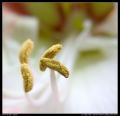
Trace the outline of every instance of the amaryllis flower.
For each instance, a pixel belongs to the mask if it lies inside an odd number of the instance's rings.
[[[11,16],[17,17],[20,21],[20,23],[17,19],[14,25],[14,30],[6,35],[6,28],[13,19],[9,20],[10,22],[6,24],[7,20],[6,16],[2,18],[4,22],[3,29],[4,27],[3,33],[5,34],[3,37],[3,76],[2,78],[3,82],[3,86],[2,90],[3,94],[3,110],[2,108],[3,113],[64,113],[117,113],[117,106],[118,102],[117,97],[117,67],[118,63],[117,58],[117,37],[109,39],[109,37],[94,37],[90,34],[91,22],[85,22],[85,29],[77,36],[72,33],[69,37],[65,39],[61,43],[63,47],[60,53],[55,58],[62,63],[70,70],[70,75],[67,79],[55,71],[55,75],[51,74],[49,69],[42,73],[39,69],[39,61],[43,52],[56,42],[52,41],[51,43],[46,43],[40,38],[38,41],[38,35],[37,31],[38,29],[37,24],[37,20],[27,16],[26,23],[24,23],[25,19],[23,16],[15,15]],[[22,43],[29,37],[31,38],[35,45],[34,49],[30,57],[29,62],[30,68],[34,78],[34,84],[33,89],[29,92],[27,97],[25,94],[23,86],[23,79],[20,70],[19,53]],[[59,88],[57,92],[52,89],[55,87]],[[29,35],[25,33],[30,31]],[[21,35],[20,30],[23,31]],[[58,98],[60,99],[56,99],[56,95]],[[21,29],[25,29],[25,32],[23,30]],[[17,34],[17,30],[19,30]]]

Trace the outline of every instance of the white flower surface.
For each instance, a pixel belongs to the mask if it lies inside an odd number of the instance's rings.
[[[3,84],[3,113],[117,113],[117,103],[118,105],[117,96],[117,82],[118,84],[117,73],[118,62],[117,55],[117,38],[93,37],[89,34],[89,28],[86,28],[78,37],[72,36],[63,42],[63,48],[61,52],[57,55],[56,59],[63,63],[70,71],[70,77],[67,79],[63,77],[55,71],[56,77],[56,83],[58,87],[59,92],[60,102],[56,101],[54,98],[54,94],[51,88],[50,78],[51,78],[50,74],[50,70],[48,69],[44,72],[39,71],[39,61],[42,54],[48,47],[38,47],[39,49],[35,51],[36,55],[32,55],[29,60],[30,60],[30,65],[32,72],[34,76],[34,86],[32,90],[29,95],[33,100],[39,104],[37,107],[30,103],[26,97],[24,91],[23,86],[23,82],[22,77],[20,71],[20,65],[18,57],[21,44],[17,41],[12,36],[8,36],[3,38],[3,78],[2,76]],[[98,50],[102,52],[102,57],[98,55],[98,57],[94,59],[94,56],[91,60],[91,54],[87,58],[82,56],[83,51]],[[36,37],[36,33],[32,30],[34,37]],[[32,40],[36,43],[37,43],[37,40]],[[76,64],[77,62],[77,68],[75,68]],[[15,27],[18,28],[20,27]],[[22,34],[21,37],[22,39]]]

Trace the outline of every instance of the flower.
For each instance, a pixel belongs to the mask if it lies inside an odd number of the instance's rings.
[[[90,25],[87,25],[82,33],[77,36],[72,35],[60,43],[64,46],[61,53],[57,55],[56,59],[63,63],[69,69],[71,73],[70,78],[66,79],[67,78],[61,78],[57,72],[56,75],[56,80],[58,87],[59,91],[59,95],[60,101],[64,101],[62,104],[58,103],[54,98],[51,89],[50,82],[54,84],[54,80],[50,81],[50,73],[48,69],[43,73],[39,71],[39,66],[38,62],[43,52],[49,45],[43,46],[42,43],[42,39],[39,41],[36,39],[33,39],[36,45],[31,55],[30,62],[30,66],[34,75],[35,79],[34,81],[35,85],[32,90],[29,94],[30,97],[36,99],[34,100],[40,104],[36,107],[29,102],[28,102],[24,93],[24,88],[22,88],[23,83],[21,77],[19,62],[18,57],[19,49],[22,43],[17,40],[13,34],[7,36],[7,37],[3,36],[3,78],[2,76],[3,82],[3,113],[6,113],[6,108],[13,108],[18,107],[19,109],[18,113],[117,113],[117,106],[118,102],[117,97],[117,67],[118,63],[117,58],[117,37],[109,39],[109,37],[93,37],[90,33]],[[36,20],[29,18],[31,19],[27,18],[25,22],[32,20],[32,25]],[[36,38],[36,32],[33,28],[31,35],[33,34]],[[27,35],[18,34],[16,37],[20,35],[25,39]],[[12,111],[7,111],[7,113],[14,113],[13,109]],[[22,17],[20,22],[24,22],[24,18]],[[29,28],[24,28],[27,30],[32,29],[32,26]],[[16,29],[19,29],[19,25],[18,28],[15,24]],[[20,25],[24,27],[29,25]],[[38,28],[34,23],[34,27]]]

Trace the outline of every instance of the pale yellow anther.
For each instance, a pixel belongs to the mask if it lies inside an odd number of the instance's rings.
[[[31,53],[31,52],[33,48],[33,42],[29,39],[27,39],[23,44],[20,50],[19,59],[21,64],[22,63],[28,63],[28,58]]]
[[[24,84],[24,88],[25,92],[28,92],[32,89],[33,85],[33,76],[28,64],[24,63],[22,64],[21,65],[21,72],[23,79]]]
[[[68,78],[69,74],[69,72],[67,68],[62,64],[58,61],[51,59],[47,58],[43,58],[39,61],[47,67],[49,67],[49,68],[59,72],[61,74],[66,78]]]
[[[42,56],[42,58],[50,58],[51,59],[55,57],[57,53],[61,50],[62,46],[61,44],[56,44],[50,47],[50,48],[46,50]],[[41,71],[45,71],[46,67],[45,65],[40,62],[40,69]]]

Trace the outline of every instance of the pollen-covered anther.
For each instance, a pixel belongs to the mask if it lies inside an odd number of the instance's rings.
[[[52,59],[46,58],[42,58],[40,61],[41,63],[45,65],[45,66],[50,68],[51,69],[56,71],[63,75],[65,78],[68,78],[69,74],[69,72],[67,68],[61,63],[58,61]]]
[[[21,72],[23,79],[24,84],[24,88],[25,92],[28,92],[32,90],[33,84],[33,76],[28,64],[24,63],[22,64],[21,65]]]
[[[61,44],[56,44],[50,47],[50,48],[46,50],[42,56],[42,58],[50,58],[51,59],[55,57],[57,53],[61,50],[62,46]],[[40,62],[40,69],[41,71],[45,71],[46,67],[45,65]]]
[[[29,39],[27,39],[23,44],[20,50],[19,59],[21,64],[22,63],[28,63],[28,58],[32,51],[33,47],[33,42]]]

